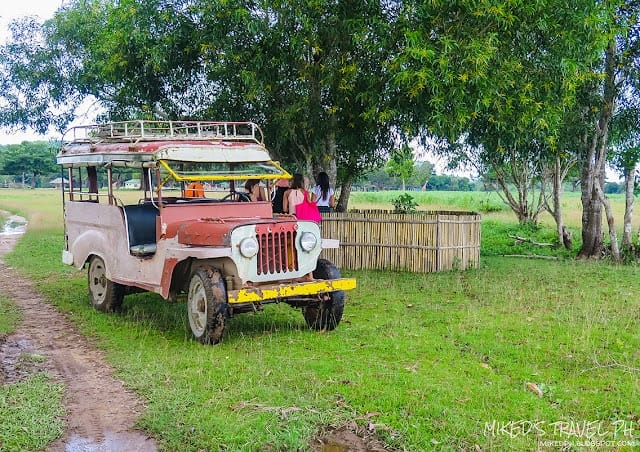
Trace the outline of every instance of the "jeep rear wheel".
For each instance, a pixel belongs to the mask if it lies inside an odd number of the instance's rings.
[[[322,300],[315,304],[310,305],[303,308],[303,314],[308,327],[315,330],[323,330],[330,331],[336,328],[341,320],[343,314],[345,301],[345,295],[344,291],[336,291],[321,295]],[[312,274],[315,279],[336,279],[341,278],[341,274],[335,265],[326,259],[318,259],[316,270]]]
[[[187,305],[190,328],[195,338],[204,344],[218,344],[222,339],[225,327],[225,321],[227,310],[227,304],[226,289],[223,277],[219,270],[211,268],[198,268],[192,275],[189,286]]]
[[[88,271],[88,288],[92,304],[95,309],[104,312],[112,312],[120,309],[124,298],[124,286],[113,282],[107,278],[106,267],[102,258],[95,256],[90,259]]]

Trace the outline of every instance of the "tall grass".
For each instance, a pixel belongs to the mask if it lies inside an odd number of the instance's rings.
[[[99,314],[89,306],[84,273],[73,272],[58,263],[63,234],[54,217],[28,232],[9,261],[33,280],[40,291],[104,349],[120,377],[145,400],[148,408],[139,423],[168,450],[307,450],[313,436],[333,426],[353,421],[372,431],[392,449],[415,451],[436,449],[537,450],[545,440],[569,441],[571,448],[587,440],[638,441],[640,406],[640,339],[636,331],[640,318],[640,267],[576,262],[572,260],[545,261],[484,256],[480,269],[461,272],[414,274],[376,271],[342,272],[358,279],[358,288],[349,294],[343,321],[335,331],[328,333],[309,332],[300,313],[284,305],[268,306],[263,313],[241,315],[230,320],[224,343],[210,348],[190,340],[184,304],[166,302],[151,293],[126,297],[122,314]],[[574,431],[567,434],[556,428],[560,422],[589,423],[599,428],[600,437]],[[517,430],[528,422],[538,425],[538,431]],[[25,200],[24,213],[40,208]],[[495,228],[503,223],[493,218]]]

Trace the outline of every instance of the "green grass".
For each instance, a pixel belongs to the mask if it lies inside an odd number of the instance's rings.
[[[333,332],[324,334],[308,331],[301,314],[285,305],[267,306],[262,314],[243,314],[230,320],[224,343],[210,348],[190,340],[184,304],[165,302],[151,293],[126,297],[122,314],[100,314],[88,303],[85,276],[59,264],[63,233],[54,220],[28,231],[9,261],[34,280],[39,290],[77,324],[84,334],[97,338],[120,377],[145,400],[148,409],[139,422],[167,450],[307,450],[312,437],[329,426],[351,421],[370,427],[392,449],[419,450],[443,449],[536,450],[540,440],[589,440],[588,436],[566,437],[557,432],[558,421],[591,423],[607,431],[595,440],[629,440],[640,437],[637,423],[640,416],[640,297],[640,266],[612,266],[605,263],[579,263],[571,259],[548,261],[499,257],[500,236],[509,231],[526,232],[510,221],[501,221],[499,211],[483,227],[483,238],[494,242],[483,248],[482,265],[475,271],[417,274],[368,271],[342,272],[358,279],[358,288],[350,293],[342,324]],[[544,434],[517,434],[519,430],[491,430],[491,425],[521,425],[534,422]],[[540,398],[526,386],[533,383],[543,391]],[[615,434],[616,421],[632,430]]]
[[[0,292],[0,339],[6,334],[11,333],[21,318],[21,314],[19,310],[16,305],[9,300]]]
[[[412,191],[408,192],[418,204],[418,210],[434,211],[439,210],[450,210],[453,208],[460,210],[482,212],[492,211],[493,212],[501,212],[509,209],[500,200],[496,193],[490,192],[417,192]],[[393,206],[392,201],[399,196],[402,192],[398,191],[379,191],[377,192],[352,192],[350,199],[350,208],[369,208],[393,210]]]
[[[65,414],[61,404],[63,389],[61,385],[52,383],[46,374],[36,373],[27,380],[22,382],[0,386],[0,450],[7,451],[43,450],[49,444],[62,434],[64,425],[60,418]]]

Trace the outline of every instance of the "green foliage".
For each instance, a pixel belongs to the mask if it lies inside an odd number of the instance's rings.
[[[418,212],[416,208],[418,205],[410,194],[404,193],[391,201],[394,207],[394,213],[403,214],[414,213]]]
[[[389,30],[394,12],[378,2],[243,1],[119,1],[81,0],[65,5],[52,19],[41,25],[31,19],[15,25],[12,42],[0,50],[0,70],[5,76],[1,88],[0,124],[22,127],[28,124],[42,131],[52,123],[60,128],[70,121],[79,100],[92,95],[110,119],[153,118],[235,120],[253,120],[261,124],[277,158],[303,173],[313,164],[326,169],[337,161],[342,179],[353,180],[364,171],[379,165],[392,144],[391,130],[395,119],[389,108],[387,62],[397,45]]]
[[[413,171],[411,176],[407,182],[413,186],[418,187],[425,190],[427,186],[430,179],[434,173],[434,166],[431,162],[427,161],[421,161],[415,163],[413,167]]]
[[[633,174],[636,165],[640,159],[640,106],[636,105],[632,106],[628,106],[617,111],[612,120],[612,127],[609,142],[611,148],[610,151],[609,161],[618,171],[622,175]]]
[[[406,144],[399,149],[392,151],[391,156],[387,164],[386,171],[391,175],[399,178],[402,182],[402,188],[404,191],[406,181],[413,176],[415,163],[414,160],[413,150]]]
[[[434,165],[426,160],[422,162],[418,162],[413,166],[412,175],[406,181],[406,185],[408,189],[432,190],[447,191],[471,191],[475,189],[475,184],[466,177],[434,174]],[[402,182],[390,172],[386,170],[388,169],[378,169],[370,171],[358,181],[358,186],[362,186],[368,188],[374,187],[379,190],[402,189]]]
[[[479,207],[477,210],[484,213],[497,212],[501,211],[505,209],[504,203],[499,203],[493,202],[488,199],[480,200]]]
[[[570,3],[557,0],[549,2],[486,2],[466,1],[445,3],[408,1],[404,3],[402,31],[408,43],[395,60],[396,80],[406,91],[411,114],[416,114],[414,125],[419,129],[428,127],[428,133],[455,141],[464,133],[472,143],[492,142],[490,153],[500,149],[499,140],[509,144],[526,144],[536,135],[541,142],[552,141],[562,120],[566,106],[573,104],[575,93],[581,81],[591,76],[591,63],[599,58],[606,41],[600,28],[586,25],[602,19],[600,5],[588,0]],[[456,17],[455,26],[451,26],[450,17]],[[584,42],[592,43],[590,47],[583,47]]]
[[[469,181],[468,177],[461,177],[445,175],[432,175],[427,182],[427,189],[430,190],[457,191],[471,191],[477,188],[474,183]]]

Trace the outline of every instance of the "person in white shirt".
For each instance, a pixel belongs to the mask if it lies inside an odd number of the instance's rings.
[[[335,195],[334,191],[330,186],[329,175],[325,172],[319,172],[316,179],[317,184],[312,191],[312,199],[317,205],[320,212],[324,213],[328,212],[335,207]]]

